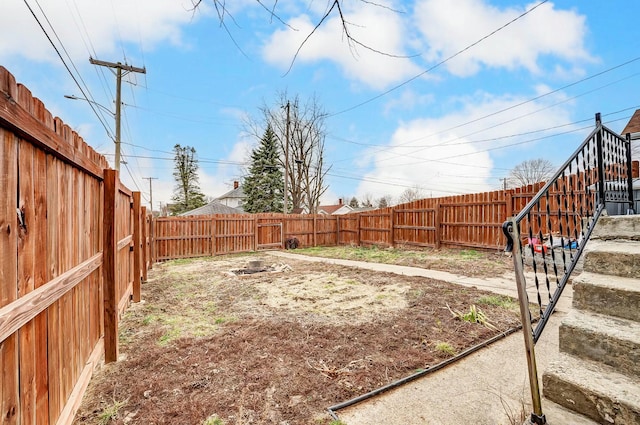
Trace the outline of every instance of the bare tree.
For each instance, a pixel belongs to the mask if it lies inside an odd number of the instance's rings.
[[[271,125],[281,148],[280,165],[287,174],[288,186],[288,198],[293,209],[302,209],[314,214],[317,210],[320,199],[327,189],[325,178],[331,167],[324,164],[325,121],[326,115],[315,96],[303,103],[297,95],[291,100],[286,92],[278,93],[278,99],[272,107],[265,105],[261,108],[261,120],[248,122],[247,127],[249,132],[255,135],[261,134],[267,125]],[[287,103],[289,107],[288,116],[289,125],[287,126]],[[290,153],[288,160],[284,157],[286,152]],[[287,127],[289,145],[287,150]]]
[[[399,204],[408,203],[425,197],[423,189],[417,186],[410,188],[408,188],[399,195],[398,202]]]
[[[511,188],[520,187],[546,181],[554,175],[556,168],[551,161],[541,158],[526,160],[518,164],[510,171],[509,175],[506,179],[506,187]]]
[[[363,43],[356,38],[352,36],[351,29],[359,25],[349,21],[344,9],[344,0],[329,0],[325,11],[316,23],[314,27],[301,43],[292,60],[291,67],[302,49],[307,42],[313,35],[332,15],[336,15],[339,19],[342,33],[352,52],[359,46],[363,48],[385,56],[400,58],[407,58],[407,56],[383,52]],[[223,27],[238,48],[240,48],[236,42],[226,24],[227,20],[235,21],[226,6],[226,0],[210,0],[216,11],[221,27]],[[288,27],[294,29],[281,18],[276,11],[278,0],[274,0],[271,7],[261,0],[255,0],[266,12],[270,17],[271,20],[275,20]],[[398,10],[395,10],[384,4],[368,0],[360,0],[362,7],[376,7],[386,9],[395,13],[402,13]],[[191,0],[194,13],[204,1],[206,0]]]
[[[372,208],[374,205],[373,195],[371,193],[367,192],[361,198],[361,199],[360,203],[362,207],[365,207]]]

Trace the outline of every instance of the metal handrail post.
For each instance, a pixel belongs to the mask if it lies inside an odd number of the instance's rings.
[[[605,197],[605,185],[606,179],[604,173],[604,157],[603,146],[602,129],[601,116],[599,112],[596,115],[596,143],[598,175],[598,187],[599,203],[606,206]]]
[[[509,231],[513,240],[513,257],[515,274],[519,300],[521,318],[525,343],[529,380],[532,399],[533,411],[531,414],[531,421],[533,424],[542,425],[546,424],[546,419],[542,411],[540,388],[538,378],[533,335],[530,312],[522,259],[522,253],[519,228],[519,223],[514,219],[512,219]]]

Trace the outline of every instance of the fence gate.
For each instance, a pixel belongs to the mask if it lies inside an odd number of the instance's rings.
[[[280,218],[258,218],[256,221],[256,250],[266,249],[283,248],[284,246],[284,231],[283,220]]]

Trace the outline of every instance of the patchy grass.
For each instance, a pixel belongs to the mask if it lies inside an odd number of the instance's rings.
[[[314,247],[297,249],[295,253],[326,258],[332,258],[417,267],[436,270],[476,277],[492,277],[501,276],[506,273],[512,273],[513,269],[512,260],[501,252],[475,250],[471,249],[435,249],[427,248],[421,249],[387,248],[355,246],[336,246],[332,247]]]
[[[469,307],[469,311],[464,313],[457,310],[452,310],[447,303],[447,307],[453,316],[460,320],[471,323],[477,323],[482,325],[491,329],[497,329],[494,325],[489,322],[488,318],[485,313],[474,304]]]
[[[114,400],[112,404],[106,407],[102,410],[98,416],[98,420],[100,425],[106,425],[118,419],[120,410],[126,405],[127,401],[116,401]]]
[[[205,420],[202,425],[225,425],[224,421],[215,415],[213,415],[205,419]]]
[[[450,343],[446,342],[437,342],[435,345],[435,349],[439,352],[452,357],[456,355],[456,351],[455,349]]]
[[[508,309],[514,311],[518,311],[519,307],[518,301],[513,298],[508,296],[498,295],[488,295],[482,297],[478,299],[477,303],[485,305],[497,306]]]
[[[261,273],[241,277],[229,275],[229,270],[240,268],[259,254],[178,261],[155,265],[142,289],[142,302],[132,304],[120,323],[122,360],[96,371],[74,421],[74,425],[96,425],[105,406],[109,406],[109,423],[153,424],[238,425],[305,424],[338,425],[326,412],[326,407],[370,391],[451,357],[456,350],[465,350],[519,324],[517,315],[500,305],[482,304],[482,309],[498,330],[456,319],[444,308],[445,303],[460,311],[467,311],[490,293],[427,278],[407,276],[295,259],[287,259],[288,271],[281,273]],[[125,404],[114,404],[113,400],[127,400]]]

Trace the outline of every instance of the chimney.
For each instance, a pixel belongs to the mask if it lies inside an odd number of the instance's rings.
[[[338,204],[341,205],[343,204],[343,199],[341,198],[339,198]]]
[[[233,185],[234,191],[236,188],[237,190],[239,186],[239,182],[238,181],[234,181]]]

